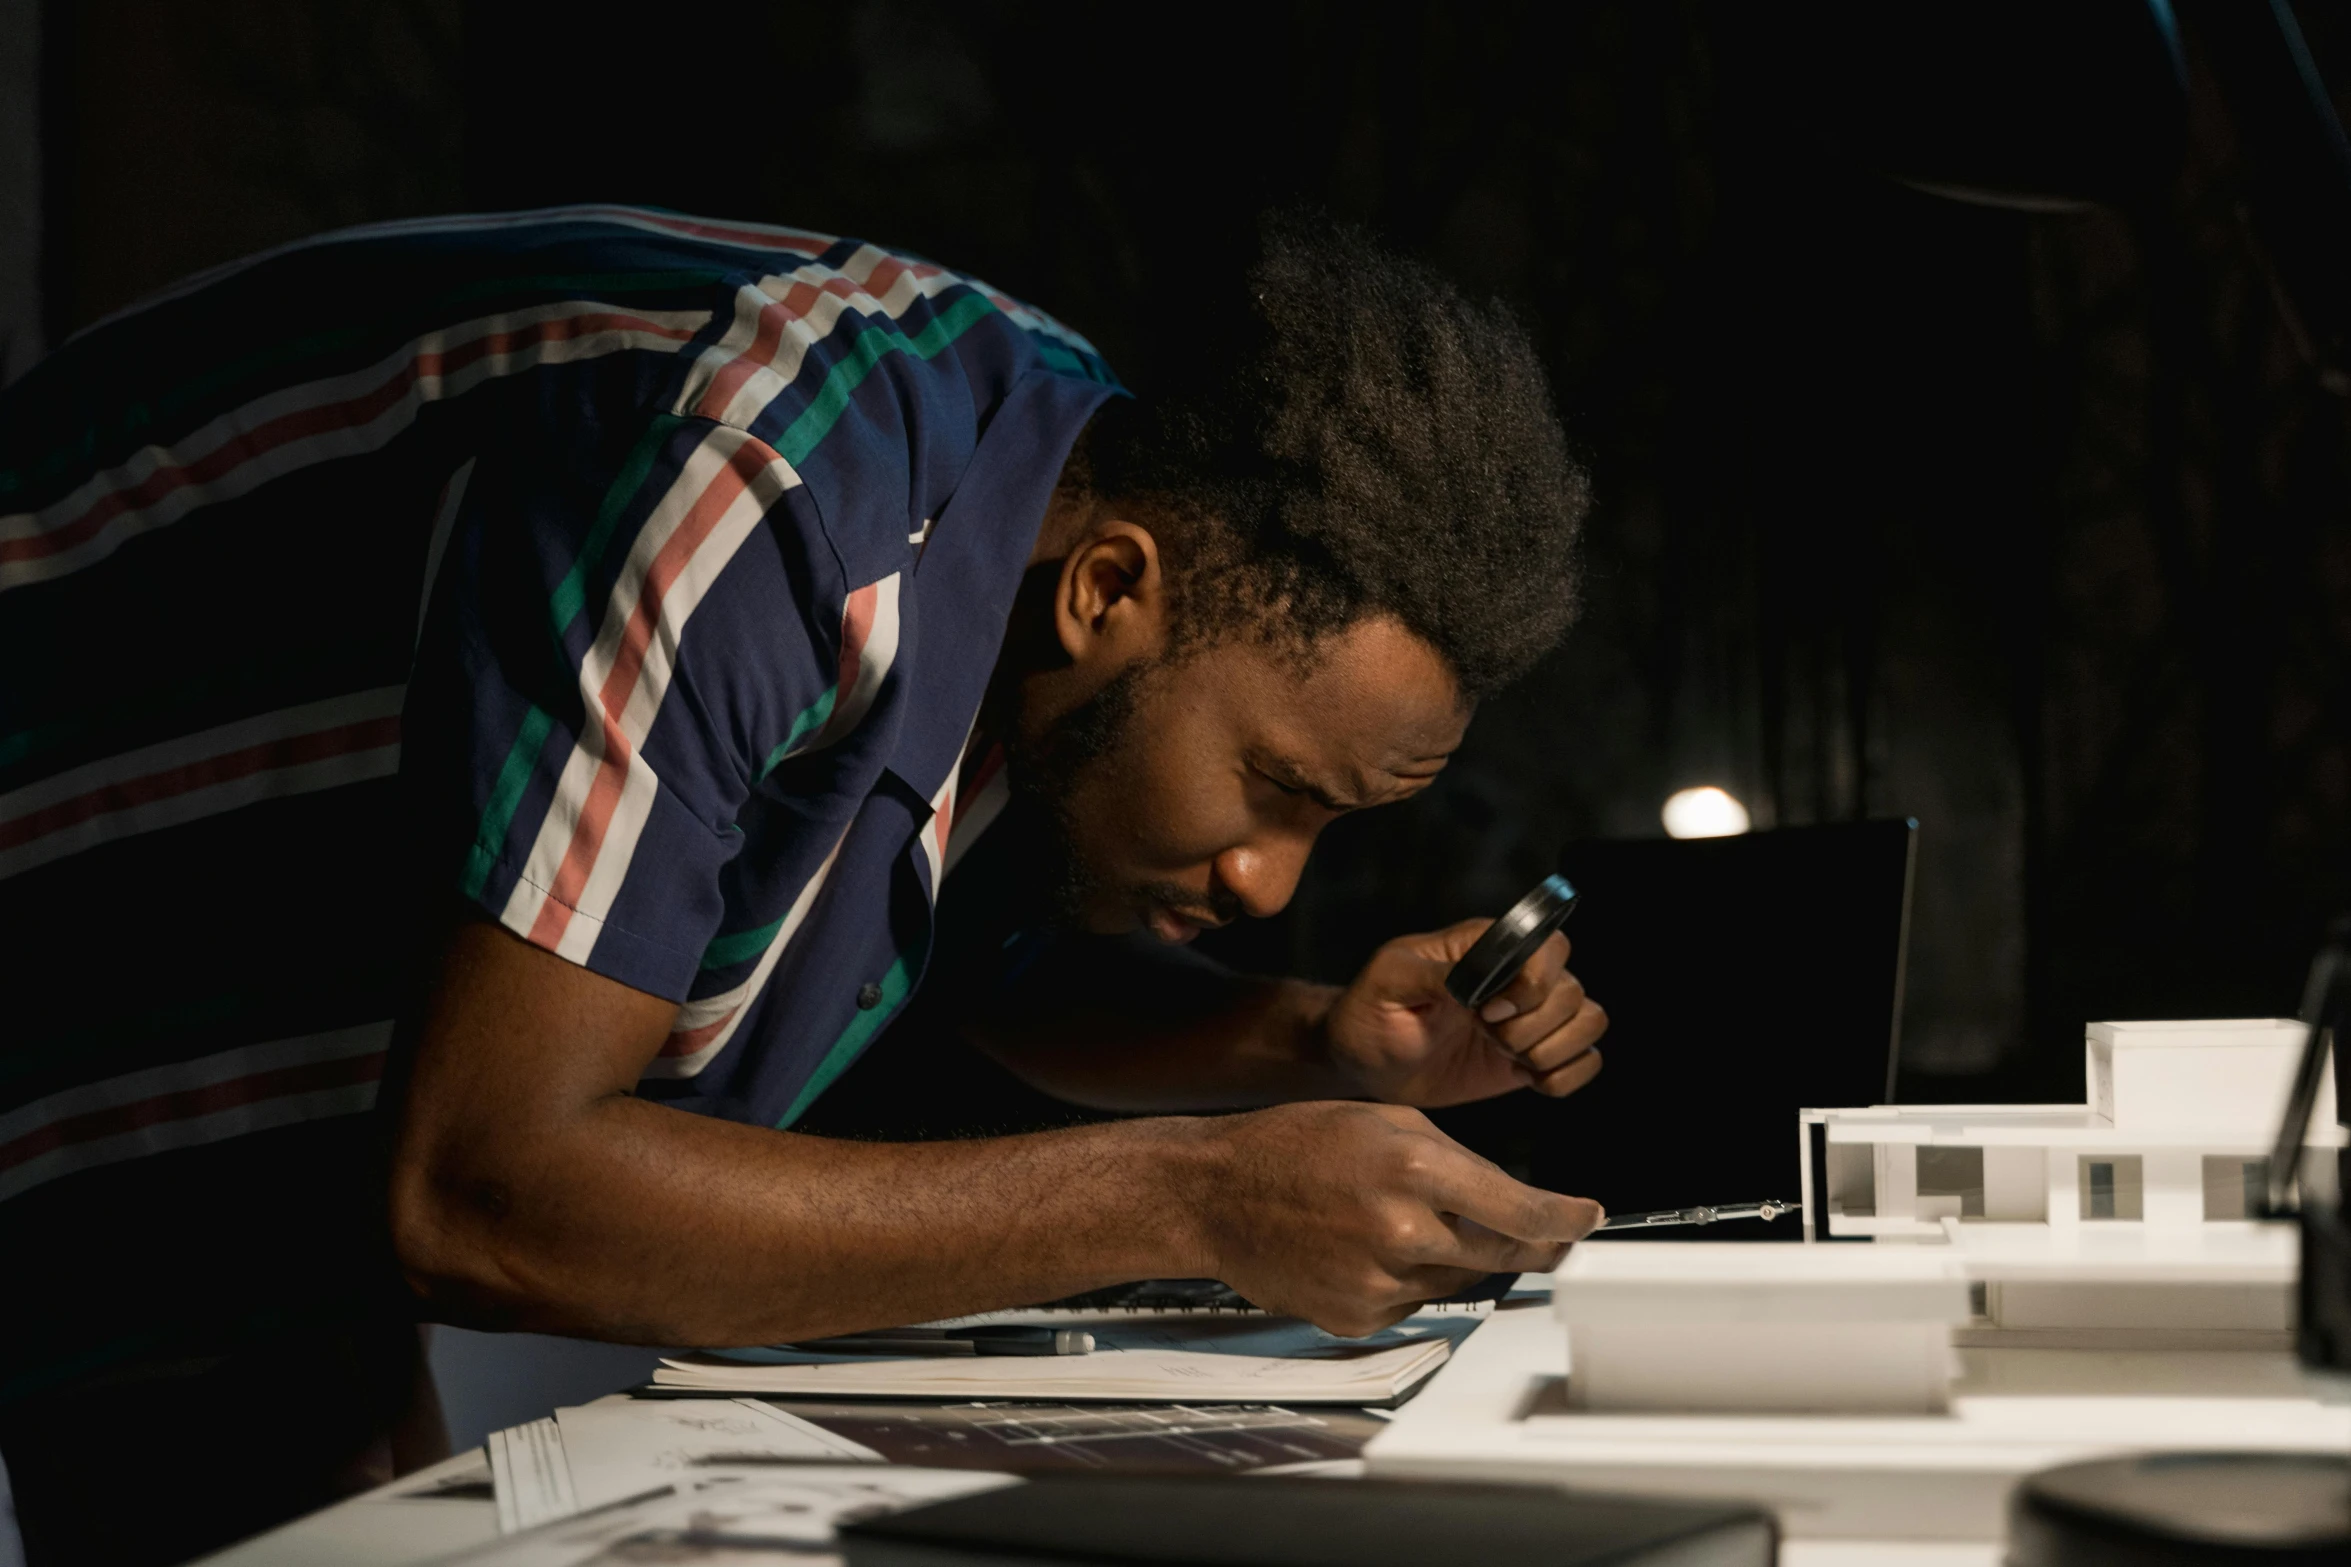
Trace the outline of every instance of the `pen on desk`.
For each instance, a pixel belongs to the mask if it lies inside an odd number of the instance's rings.
[[[792,1342],[784,1347],[828,1353],[893,1355],[964,1354],[1000,1356],[1050,1356],[1090,1354],[1096,1346],[1093,1334],[1082,1330],[1020,1325],[986,1325],[959,1329],[909,1328],[877,1330]]]
[[[1695,1207],[1610,1216],[1598,1229],[1604,1231],[1673,1226],[1705,1225],[1727,1220],[1754,1218],[1768,1221],[1798,1211],[1798,1204],[1777,1200]]]

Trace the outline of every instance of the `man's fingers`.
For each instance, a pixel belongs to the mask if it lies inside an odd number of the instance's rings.
[[[1449,997],[1444,983],[1456,960],[1440,954],[1409,948],[1398,942],[1379,954],[1363,973],[1373,995],[1381,1000],[1417,1006]]]
[[[1588,1051],[1604,1037],[1609,1025],[1608,1014],[1595,1003],[1586,1002],[1552,1031],[1527,1042],[1513,1052],[1536,1077],[1553,1070]]]
[[[1481,1275],[1507,1271],[1519,1272],[1546,1271],[1557,1267],[1567,1248],[1567,1242],[1527,1241],[1500,1234],[1474,1221],[1455,1217],[1450,1222],[1455,1253],[1440,1260],[1447,1265],[1474,1268]]]
[[[1413,1296],[1416,1305],[1451,1295],[1482,1281],[1490,1273],[1503,1270],[1484,1267],[1464,1268],[1445,1265],[1429,1265],[1395,1270],[1401,1287]]]
[[[1449,966],[1463,957],[1494,922],[1491,918],[1474,918],[1458,922],[1439,931],[1401,939],[1397,945],[1406,946],[1422,955],[1444,963]]]
[[[1427,1199],[1433,1207],[1471,1221],[1505,1237],[1527,1242],[1566,1243],[1584,1238],[1604,1217],[1597,1203],[1525,1186],[1490,1166],[1460,1159],[1448,1161],[1434,1173]]]
[[[1488,1026],[1500,1043],[1516,1054],[1525,1055],[1535,1046],[1588,1011],[1593,1011],[1598,1019],[1605,1017],[1587,997],[1580,982],[1573,975],[1560,974],[1544,997],[1524,1014]]]
[[[1395,1324],[1429,1301],[1449,1296],[1483,1280],[1488,1274],[1501,1270],[1479,1266],[1457,1266],[1439,1262],[1411,1263],[1391,1258],[1383,1269],[1385,1278],[1366,1299],[1345,1302],[1312,1317],[1317,1326],[1343,1337],[1364,1337]]]
[[[1479,1007],[1480,1018],[1491,1026],[1538,1011],[1551,998],[1563,976],[1569,944],[1565,935],[1554,931],[1523,965],[1509,984]]]
[[[1564,1064],[1534,1078],[1530,1085],[1538,1092],[1551,1097],[1565,1097],[1589,1083],[1602,1069],[1604,1062],[1602,1054],[1597,1048],[1590,1048]]]
[[[1322,1310],[1297,1310],[1316,1326],[1339,1337],[1366,1337],[1393,1325],[1413,1313],[1424,1301],[1437,1297],[1419,1293],[1419,1284],[1415,1280],[1402,1286],[1403,1299],[1376,1304],[1354,1303],[1335,1304]],[[1439,1297],[1463,1286],[1453,1285],[1437,1290]]]

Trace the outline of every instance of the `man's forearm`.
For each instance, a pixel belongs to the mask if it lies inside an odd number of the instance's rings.
[[[386,1079],[383,1105],[395,1128],[390,1168],[391,1238],[411,1282],[444,1320],[654,1343],[736,1345],[808,1337],[1022,1304],[1152,1275],[1218,1276],[1263,1303],[1346,1333],[1366,1333],[1480,1272],[1556,1266],[1560,1248],[1592,1227],[1593,1205],[1524,1189],[1458,1148],[1411,1110],[1323,1102],[1226,1117],[1148,1119],[1005,1139],[902,1145],[832,1141],[697,1116],[638,1097],[632,1090],[676,1022],[676,1004],[590,973],[486,923],[467,921],[449,936],[429,1005]],[[1244,1050],[1222,1058],[1245,1084],[1300,1071],[1274,1043],[1316,1008],[1310,994],[1248,988],[1190,991],[1195,1026],[1239,995],[1259,997],[1260,1066]],[[1175,1034],[1141,1042],[1148,1053],[1177,1046]]]
[[[617,1094],[532,1135],[533,1147],[499,1149],[495,1172],[471,1170],[461,1151],[407,1165],[395,1183],[394,1221],[404,1266],[441,1316],[480,1325],[655,1343],[737,1345],[829,1334],[1027,1303],[1140,1277],[1201,1274],[1210,1268],[1192,1215],[1194,1192],[1212,1183],[1210,1143],[1195,1123],[1168,1118],[987,1141],[908,1145],[839,1142],[717,1121]]]
[[[1322,1025],[1338,989],[1297,980],[1241,976],[1187,952],[1158,950],[1130,941],[1088,944],[1082,957],[1026,986],[1025,1005],[1003,1009],[966,1026],[976,1044],[1035,1086],[1062,1099],[1100,1109],[1145,1112],[1249,1107],[1306,1099],[1358,1097],[1364,1088],[1330,1058]]]

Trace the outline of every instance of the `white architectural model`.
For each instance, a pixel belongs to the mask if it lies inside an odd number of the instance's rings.
[[[1801,1112],[1805,1240],[1869,1239],[1953,1246],[1976,1290],[1976,1332],[2102,1342],[2117,1332],[2218,1348],[2244,1334],[2283,1335],[2288,1329],[2296,1246],[2290,1226],[2260,1223],[2268,1153],[2306,1034],[2293,1019],[2092,1024],[2086,1041],[2088,1101],[2080,1105],[1886,1106]],[[2329,1113],[2312,1119],[2311,1143],[2338,1146],[2344,1135]],[[2317,1102],[2332,1112],[2331,1065]]]
[[[1970,1319],[1969,1289],[1958,1262],[1942,1248],[1839,1247],[1820,1250],[1736,1242],[1650,1243],[1594,1241],[1578,1244],[1554,1277],[1553,1310],[1567,1328],[1568,1407],[1580,1410],[1930,1413],[1945,1410],[1954,1371],[1951,1330]]]
[[[1787,1536],[1871,1542],[1836,1561],[1996,1561],[2008,1494],[2019,1477],[2061,1462],[2164,1447],[2339,1453],[2351,1444],[2351,1402],[2307,1381],[2287,1352],[2297,1238],[2292,1224],[2259,1220],[2265,1161],[2305,1034],[2297,1022],[2261,1021],[2091,1025],[2086,1102],[2077,1105],[1882,1107],[1801,1112],[1807,1244],[1581,1242],[1554,1277],[1554,1318],[1499,1311],[1365,1450],[1372,1474],[1535,1480],[1668,1495],[1742,1496],[1773,1507]],[[2340,1147],[2331,1080],[2321,1086],[2311,1144]],[[1982,1554],[1931,1554],[1970,1541]]]

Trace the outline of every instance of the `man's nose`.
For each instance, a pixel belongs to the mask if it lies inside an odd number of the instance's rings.
[[[1293,897],[1314,840],[1310,836],[1281,834],[1254,840],[1224,851],[1214,862],[1215,876],[1251,917],[1266,918],[1280,912]]]

